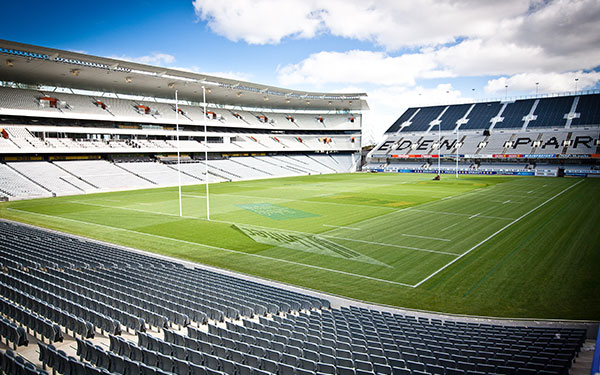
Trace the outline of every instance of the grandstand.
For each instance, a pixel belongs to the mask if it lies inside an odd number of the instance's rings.
[[[408,108],[387,131],[385,139],[369,153],[367,169],[374,171],[438,173],[438,154],[444,162],[440,164],[440,173],[530,175],[600,176],[600,110],[600,92],[585,92],[572,94],[502,101]],[[457,158],[461,164],[456,165]]]
[[[0,40],[0,53],[10,61],[10,69],[2,69],[0,77],[0,155],[6,175],[1,179],[0,192],[4,198],[15,199],[176,185],[180,182],[174,164],[178,151],[183,161],[181,184],[192,184],[315,174],[349,172],[356,170],[361,141],[362,111],[368,108],[363,94],[340,94],[300,92],[132,63]],[[203,89],[208,103],[205,110],[203,99]],[[208,167],[203,161],[208,156]]]
[[[586,340],[595,335],[595,323],[505,320],[422,312],[367,303],[51,230],[46,230],[0,218],[0,369],[3,374],[124,375],[412,374],[417,375],[513,374],[566,375],[572,370]],[[106,206],[112,195],[103,194],[103,202],[64,200],[68,196],[182,185],[195,193],[194,185],[210,183],[226,187],[237,181],[269,191],[287,193],[284,186],[264,187],[259,180],[289,176],[289,185],[301,182],[299,176],[339,174],[356,171],[360,163],[362,112],[368,109],[364,93],[346,94],[303,92],[0,40],[0,200],[42,199],[36,202],[71,214],[62,230],[78,222],[76,204],[87,205],[92,223],[95,208],[132,210],[133,215],[108,213],[109,219],[129,227],[159,227],[155,219],[167,221],[177,215],[140,209],[139,205],[161,204],[159,193],[176,189],[146,190],[140,194],[157,194],[142,202],[126,195],[133,207]],[[598,94],[410,108],[388,129],[385,140],[369,153],[367,170],[432,173],[436,154],[442,153],[441,172],[471,174],[559,175],[598,175],[599,130]],[[458,259],[467,253],[444,251],[432,223],[423,235],[399,235],[438,243],[434,250],[368,241],[370,234],[359,235],[360,228],[318,223],[320,230],[298,239],[341,261],[369,258],[317,235],[325,227],[356,232],[344,239],[381,249],[410,250]],[[362,209],[397,210],[408,202],[385,201],[379,206],[345,204],[346,192],[329,197],[336,202],[318,200],[329,193],[320,184],[305,189],[317,193],[298,201],[328,207],[349,206],[343,213],[352,216]],[[234,205],[254,214],[249,206],[263,205],[290,215],[321,216],[257,201],[258,196],[241,196],[251,203]],[[521,219],[456,213],[469,219],[500,220],[503,229]],[[282,223],[273,237],[292,237],[306,229]],[[555,187],[554,195],[522,218],[576,185]],[[216,220],[230,230],[251,231],[255,228]],[[393,267],[370,258],[361,267]],[[183,230],[198,232],[196,215],[185,217],[195,223]],[[415,287],[432,276],[412,285],[391,280],[390,284]],[[148,239],[168,238],[148,230]],[[381,211],[367,218],[358,218],[374,223]],[[118,231],[98,221],[93,226]],[[358,276],[350,272],[334,270],[338,275]],[[210,229],[201,235],[220,235]],[[215,250],[236,251],[209,245]],[[285,194],[273,200],[289,200]],[[29,204],[36,201],[2,203]],[[209,197],[188,195],[192,199]]]
[[[443,319],[362,308],[352,305],[336,305],[327,298],[230,276],[222,272],[194,266],[189,268],[180,263],[13,223],[0,221],[2,265],[4,272],[0,273],[1,309],[10,319],[1,323],[7,326],[2,336],[16,349],[38,339],[39,353],[29,360],[63,374],[147,374],[374,374],[462,374],[483,373],[566,374],[586,338],[586,329],[564,327],[548,328],[468,322],[459,318]],[[3,361],[5,369],[27,365],[21,357],[6,349]]]

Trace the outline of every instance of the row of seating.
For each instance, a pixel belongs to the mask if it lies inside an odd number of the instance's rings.
[[[224,375],[223,373],[186,360],[181,360],[156,352],[144,350],[133,343],[111,335],[111,347],[110,351],[106,351],[101,347],[86,340],[77,340],[77,354],[81,360],[85,360],[97,367],[105,369],[115,374],[132,375],[164,375],[173,373],[179,375]],[[116,341],[118,346],[114,346],[113,341]]]
[[[0,272],[0,290],[2,294],[12,300],[16,300],[12,297],[21,297],[27,299],[33,297],[43,301],[50,305],[55,306],[79,317],[85,321],[87,321],[104,331],[115,334],[121,334],[121,326],[119,322],[89,307],[67,299],[6,274]],[[90,302],[90,305],[94,304]]]
[[[269,371],[273,370],[280,373],[292,374],[307,371],[311,374],[315,372],[328,374],[347,373],[353,368],[372,372],[376,368],[376,373],[391,374],[392,369],[384,363],[371,363],[367,356],[360,356],[363,360],[343,357],[337,358],[335,348],[307,343],[302,346],[294,343],[284,343],[280,341],[272,341],[265,339],[256,339],[251,336],[242,336],[239,341],[232,339],[224,338],[195,329],[196,338],[180,335],[176,333],[165,331],[165,341],[173,340],[174,345],[182,345],[188,348],[188,352],[197,350],[201,352],[210,354],[222,360],[232,361],[238,364],[267,367]],[[153,350],[156,345],[160,348],[164,348],[165,344],[155,339],[147,338],[146,342]],[[194,332],[193,327],[188,327],[188,332]]]
[[[159,306],[150,306],[155,308],[150,310],[147,302],[109,288],[99,288],[95,285],[82,285],[82,282],[77,283],[62,277],[64,273],[54,270],[40,271],[42,270],[30,269],[31,276],[28,281],[32,281],[36,278],[80,294],[116,308],[137,317],[136,326],[131,328],[144,331],[146,328],[146,322],[157,327],[163,326],[166,318],[163,314],[165,309]],[[171,311],[170,314],[176,318],[182,316],[176,323],[187,325],[190,319],[186,316]],[[60,276],[54,276],[55,273]]]
[[[25,256],[33,258],[42,265],[50,262],[51,256],[57,256],[57,263],[69,272],[74,268],[85,269],[86,274],[91,273],[98,277],[112,277],[118,280],[128,276],[129,287],[143,287],[147,285],[146,294],[155,294],[160,287],[165,296],[170,296],[171,300],[177,297],[179,301],[194,300],[189,297],[197,297],[202,305],[210,305],[210,301],[222,306],[224,317],[236,318],[241,314],[264,314],[265,310],[272,313],[316,307],[327,306],[328,301],[272,287],[199,269],[193,270],[177,266],[173,269],[173,263],[146,256],[143,261],[135,259],[138,254],[125,255],[125,250],[107,249],[101,245],[70,240],[53,235],[46,235],[45,249],[39,257],[34,253],[36,239],[20,235],[17,241],[10,235],[1,247],[9,247],[16,241],[20,250],[26,252]],[[61,256],[70,257],[73,252],[78,253],[73,256],[82,260],[71,265],[59,260]],[[178,286],[176,290],[169,289],[170,285]],[[153,266],[159,267],[159,271],[153,270]],[[91,268],[103,269],[96,272]],[[246,306],[240,304],[247,300]],[[51,263],[48,268],[53,268]],[[231,306],[237,305],[238,309]]]
[[[127,327],[134,329],[145,327],[145,322],[140,318],[128,312],[122,310],[114,306],[88,296],[36,277],[30,273],[10,267],[7,267],[9,273],[7,281],[11,280],[30,285],[35,290],[42,291],[42,293],[48,293],[89,308],[93,311],[112,318],[120,322]]]
[[[157,304],[184,313],[183,308],[193,308],[184,300],[200,298],[225,305],[239,303],[250,292],[248,309],[238,309],[240,320],[223,316],[225,325],[214,319],[192,322],[187,328],[187,334],[169,329],[168,325],[160,327],[165,336],[161,339],[137,329],[137,343],[124,339],[118,330],[109,329],[110,349],[103,358],[91,362],[111,368],[104,357],[125,357],[138,363],[133,375],[178,371],[188,375],[203,371],[207,373],[250,374],[280,373],[285,374],[438,374],[442,375],[489,374],[566,375],[586,336],[585,329],[550,328],[525,326],[515,327],[426,318],[422,316],[397,314],[355,307],[330,308],[329,301],[199,268],[191,269],[160,259],[88,241],[82,241],[20,225],[0,221],[0,237],[7,252],[13,243],[18,249],[17,258],[2,259],[4,272],[0,273],[0,294],[11,301],[52,320],[56,319],[37,309],[34,298],[70,311],[93,323],[96,318],[83,308],[98,314],[107,312],[100,295],[110,289],[114,296],[130,296],[144,308]],[[79,294],[71,292],[67,298],[56,296],[57,292],[66,293],[67,287],[86,292],[90,297],[86,300]],[[66,265],[57,269],[50,261],[50,251],[56,252],[58,261]],[[67,266],[72,252],[76,263],[76,267]],[[35,256],[35,247],[43,249],[41,258]],[[121,359],[112,368],[126,368]],[[262,306],[266,309],[257,314],[256,306]],[[21,259],[26,266],[14,266]],[[121,327],[113,316],[109,321]],[[221,288],[222,296],[213,294]],[[104,300],[119,307],[113,300]],[[139,293],[134,293],[135,284]]]
[[[27,310],[4,298],[0,295],[0,312],[6,316],[10,317],[20,324],[40,335],[41,339],[46,338],[51,342],[62,342],[64,337],[60,328],[58,325],[35,313]]]
[[[0,352],[0,368],[1,372],[5,375],[47,375],[49,374],[45,371],[37,369],[33,364],[27,361],[22,357],[9,349],[4,352]]]
[[[73,335],[77,334],[86,338],[93,338],[95,334],[95,328],[92,324],[68,312],[39,299],[29,295],[19,290],[14,289],[3,283],[0,283],[0,293],[5,296],[8,296],[11,300],[32,311],[34,311],[53,322],[57,322],[60,326],[65,327],[66,332],[71,329]]]
[[[67,236],[44,232],[30,228],[6,222],[1,222],[0,238],[4,241],[0,242],[0,248],[21,253],[24,258],[35,261],[38,267],[65,269],[94,268],[140,268],[156,266],[166,268],[184,268],[181,264],[170,262],[164,260],[135,253],[128,254],[121,249],[108,246],[95,242],[85,241]],[[39,247],[39,241],[43,241],[45,246]]]
[[[0,337],[4,338],[7,346],[10,346],[11,342],[15,349],[19,346],[28,346],[28,339],[27,334],[24,328],[18,326],[12,322],[1,317],[0,318]]]
[[[42,364],[43,368],[50,367],[53,374],[59,373],[63,375],[114,375],[105,368],[93,366],[92,364],[79,361],[76,357],[68,356],[63,350],[56,349],[55,345],[38,342],[39,354],[39,360]]]

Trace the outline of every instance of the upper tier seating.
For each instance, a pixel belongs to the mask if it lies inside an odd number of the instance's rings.
[[[564,129],[569,127],[592,126],[600,126],[600,94],[590,94],[586,95],[575,95],[533,99],[524,99],[511,102],[502,102],[498,101],[468,104],[462,104],[409,108],[387,129],[386,134],[391,135],[400,131],[410,133],[438,129],[434,122],[433,126],[431,122],[439,117],[440,125],[443,132],[456,129],[457,122],[461,122],[460,131],[473,130],[487,130],[494,122],[494,129],[511,129],[515,131],[523,130],[524,125],[527,129],[554,128]],[[464,124],[463,118],[467,120]]]
[[[92,118],[116,120],[120,119],[130,121],[146,121],[150,123],[167,123],[174,124],[176,120],[175,103],[126,99],[112,97],[100,97],[57,92],[44,92],[33,90],[0,87],[0,113],[15,110],[27,110],[29,115],[35,115],[35,112],[43,112],[45,117],[50,113],[54,113],[58,117],[70,117],[74,115]],[[274,113],[264,113],[208,107],[208,114],[205,119],[203,106],[180,104],[179,123],[184,124],[193,123],[199,125],[217,126],[221,125],[235,127],[265,128],[272,129],[360,129],[360,115],[327,113],[318,114]],[[45,96],[57,99],[63,104],[57,107],[40,106],[40,98]],[[258,116],[266,116],[267,122],[263,118]],[[96,103],[101,101],[102,105]]]

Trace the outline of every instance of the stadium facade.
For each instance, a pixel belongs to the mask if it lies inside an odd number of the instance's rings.
[[[182,184],[191,184],[261,178],[355,171],[361,147],[362,111],[368,109],[364,93],[346,94],[303,92],[77,53],[1,40],[0,45],[2,63],[0,69],[0,155],[3,178],[0,195],[5,199],[88,193],[98,191],[175,185],[179,182],[174,164],[178,150],[184,163]],[[208,177],[201,161],[208,157]]]

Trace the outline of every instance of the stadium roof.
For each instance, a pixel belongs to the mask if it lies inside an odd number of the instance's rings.
[[[337,93],[304,92],[184,71],[95,56],[74,52],[19,43],[0,39],[0,81],[8,81],[33,85],[44,85],[77,89],[165,98],[173,98],[176,88],[180,99],[196,102],[202,102],[202,85],[207,88],[207,102],[217,104],[302,110],[312,109],[319,110],[369,110],[365,93],[341,94]]]

